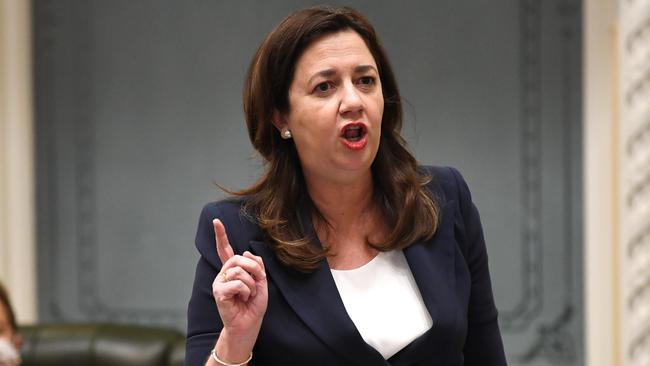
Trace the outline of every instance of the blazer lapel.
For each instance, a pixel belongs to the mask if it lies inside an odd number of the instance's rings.
[[[274,253],[261,241],[250,241],[252,251],[263,258],[267,274],[273,281],[288,303],[309,328],[325,343],[330,346],[332,350],[344,358],[357,365],[382,365],[386,364],[382,356],[364,341],[346,311],[326,261],[322,261],[316,270],[305,274],[287,267],[278,262]]]
[[[442,220],[436,234],[431,240],[424,242],[417,242],[408,247],[403,251],[425,304],[433,320],[434,328],[442,308],[450,301],[445,301],[444,297],[454,294],[455,282],[454,269],[455,253],[453,245],[448,244],[456,242],[451,234],[453,230],[448,230],[442,225],[453,225],[453,220],[447,220],[453,213],[448,212],[452,207],[445,205],[441,214]]]
[[[390,359],[391,364],[398,365],[412,365],[423,359],[436,359],[442,361],[446,352],[446,344],[451,341],[441,336],[446,333],[440,331],[440,326],[448,326],[447,322],[455,320],[458,309],[454,308],[455,300],[447,298],[455,295],[455,260],[456,252],[454,247],[455,239],[452,234],[454,229],[442,227],[449,225],[453,226],[453,208],[446,204],[442,210],[441,216],[443,219],[435,236],[430,241],[414,243],[403,251],[426,307],[433,321],[433,327]]]

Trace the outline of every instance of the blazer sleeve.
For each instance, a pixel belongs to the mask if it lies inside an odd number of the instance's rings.
[[[212,223],[213,218],[220,217],[219,208],[214,204],[208,204],[203,209],[200,216],[196,237],[196,246],[201,255],[198,261],[192,292],[188,307],[187,339],[185,361],[184,366],[195,366],[204,365],[211,350],[214,346],[220,332],[223,327],[212,292],[212,283],[221,268],[221,263],[216,252],[215,239]]]
[[[463,352],[465,366],[498,366],[507,365],[498,322],[498,312],[494,301],[488,264],[488,256],[482,228],[478,211],[472,201],[469,189],[461,174],[455,168],[450,168],[455,179],[458,190],[458,198],[464,229],[464,241],[462,250],[471,275],[471,286],[467,317],[467,335]]]

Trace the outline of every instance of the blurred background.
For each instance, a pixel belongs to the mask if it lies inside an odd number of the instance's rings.
[[[509,365],[642,365],[650,360],[650,151],[650,2],[641,0],[495,0],[488,3],[451,0],[399,1],[345,1],[365,14],[374,25],[393,64],[405,103],[404,136],[421,164],[456,166],[467,180],[482,217],[490,259],[493,284]],[[198,255],[193,245],[198,216],[203,204],[225,197],[214,183],[237,189],[253,183],[263,167],[248,141],[241,105],[243,77],[253,53],[266,34],[289,12],[318,3],[313,1],[146,1],[0,0],[0,279],[9,288],[20,323],[101,322],[153,325],[185,329],[185,314]]]

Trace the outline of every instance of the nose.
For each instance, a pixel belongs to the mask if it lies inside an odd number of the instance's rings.
[[[345,83],[345,85],[342,89],[342,93],[340,105],[340,113],[345,114],[359,112],[363,110],[363,101],[359,91],[351,81]]]

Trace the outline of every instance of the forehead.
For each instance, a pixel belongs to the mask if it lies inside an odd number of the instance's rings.
[[[339,68],[354,67],[360,64],[371,65],[376,66],[375,60],[366,44],[359,34],[352,30],[346,30],[323,36],[312,43],[307,47],[299,59],[296,66],[297,76],[310,76],[303,74],[307,74],[320,71],[327,68]]]

